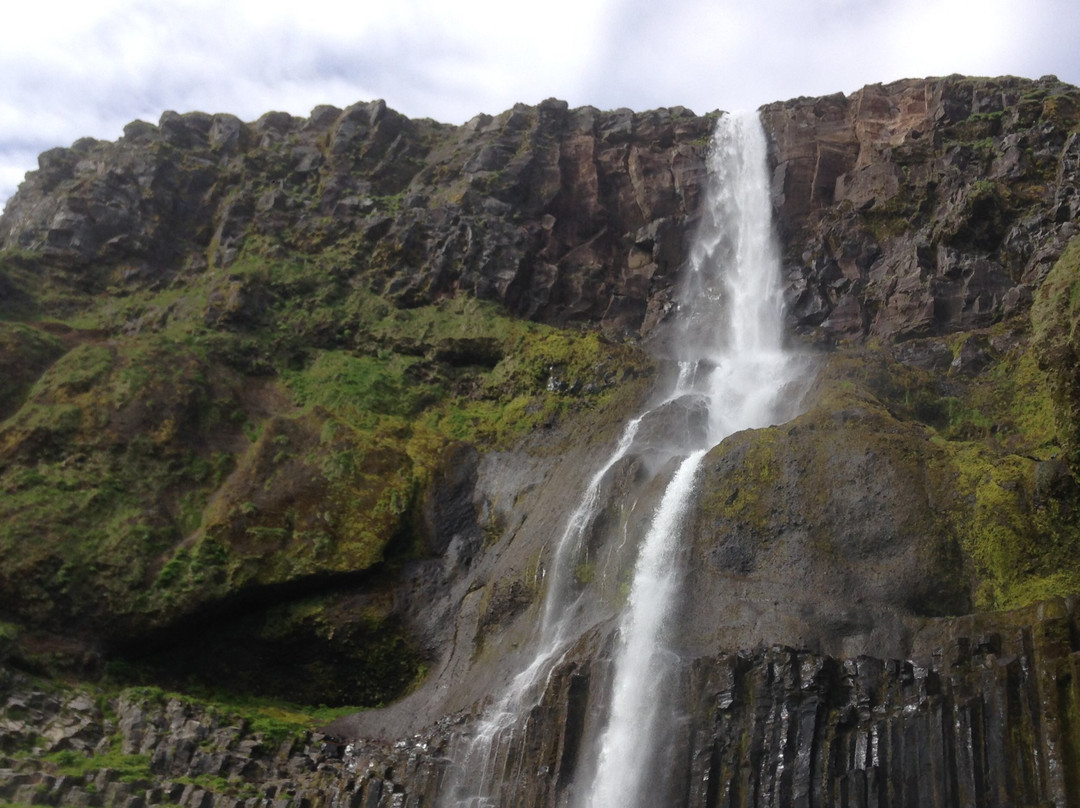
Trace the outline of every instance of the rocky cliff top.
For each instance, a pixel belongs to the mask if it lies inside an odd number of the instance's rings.
[[[460,293],[498,301],[514,314],[552,323],[596,321],[617,332],[649,332],[670,308],[670,284],[685,255],[685,234],[692,230],[704,180],[707,145],[715,115],[698,116],[681,107],[643,113],[571,108],[551,100],[453,126],[407,119],[377,101],[341,109],[318,106],[307,119],[271,112],[251,124],[225,114],[165,112],[157,125],[134,121],[115,144],[87,139],[44,153],[0,220],[0,244],[50,256],[78,273],[86,289],[135,288],[180,282],[215,267],[228,268],[246,251],[317,254],[333,246],[346,249],[365,285],[404,306],[416,306]],[[791,314],[802,332],[829,341],[867,335],[911,337],[985,325],[1025,307],[1075,227],[1078,91],[1052,77],[981,79],[952,76],[868,86],[852,94],[774,103],[760,110],[771,140],[777,222],[787,254]]]
[[[315,254],[335,245],[348,245],[356,272],[371,288],[408,307],[463,293],[501,302],[514,314],[551,322],[590,320],[631,329],[641,327],[656,288],[666,284],[682,259],[682,235],[697,206],[713,117],[699,117],[682,108],[641,113],[568,108],[565,102],[550,100],[532,108],[520,104],[499,116],[482,115],[459,127],[406,119],[378,100],[341,109],[318,106],[307,119],[271,112],[249,125],[230,115],[165,112],[157,125],[134,121],[116,144],[88,140],[44,153],[0,219],[0,245],[36,251],[82,269],[92,263],[112,281],[131,287],[170,283],[217,267],[228,268],[248,249]]]
[[[769,104],[761,113],[775,140],[774,190],[780,226],[795,279],[791,287],[792,314],[803,329],[835,339],[868,334],[901,339],[985,326],[1024,308],[1075,230],[1079,202],[1076,181],[1080,144],[1075,127],[1080,117],[1080,95],[1051,75],[1035,81],[1013,78],[981,79],[955,76],[868,86],[852,94]]]

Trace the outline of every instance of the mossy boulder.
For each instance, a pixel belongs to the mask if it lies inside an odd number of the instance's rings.
[[[687,620],[700,642],[747,646],[762,642],[802,644],[846,654],[886,647],[903,654],[911,628],[927,618],[1022,606],[1080,590],[1080,538],[1076,526],[1079,487],[1063,457],[1054,425],[1050,378],[1036,367],[1028,323],[1021,317],[992,329],[890,346],[848,346],[829,355],[808,398],[809,410],[787,425],[735,434],[709,453],[700,472],[701,498],[690,529],[695,538]]]
[[[910,617],[965,613],[971,606],[971,583],[959,537],[948,517],[956,506],[947,454],[931,442],[928,427],[899,420],[871,396],[856,391],[822,394],[814,407],[787,425],[737,433],[710,452],[700,469],[700,499],[689,530],[694,537],[688,620],[703,644],[745,647],[779,642],[857,654],[873,646],[903,649],[903,623]]]

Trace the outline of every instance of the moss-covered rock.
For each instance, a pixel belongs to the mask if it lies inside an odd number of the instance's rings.
[[[703,641],[743,647],[780,642],[832,649],[836,652],[859,653],[873,646],[901,650],[904,621],[913,617],[966,613],[971,603],[971,581],[958,534],[949,517],[956,507],[947,453],[931,440],[932,431],[922,424],[899,420],[865,390],[832,388],[828,370],[810,410],[787,425],[737,433],[707,455],[700,473],[701,496],[691,529],[694,541],[689,615]],[[705,608],[737,615],[730,623],[705,617]]]
[[[1070,242],[1066,251],[1056,263],[1041,287],[1032,306],[1031,315],[1034,331],[1034,349],[1040,367],[1045,373],[1053,396],[1060,435],[1075,468],[1080,468],[1080,369],[1080,236]]]
[[[511,318],[497,307],[464,296],[406,310],[347,279],[346,267],[362,255],[340,245],[317,255],[284,256],[257,239],[226,269],[214,267],[178,286],[93,296],[73,285],[58,305],[52,283],[33,283],[59,259],[23,255],[3,265],[25,295],[25,307],[7,312],[15,319],[47,311],[68,321],[0,320],[0,361],[12,370],[0,424],[0,612],[12,624],[11,654],[39,667],[107,659],[119,649],[131,658],[141,641],[156,649],[177,626],[208,626],[253,608],[256,621],[272,591],[299,598],[328,585],[364,588],[363,574],[378,567],[377,579],[405,562],[443,553],[454,534],[445,520],[470,524],[471,491],[454,477],[471,447],[509,447],[531,433],[608,405],[651,372],[652,363],[640,349],[588,330],[563,330]],[[401,663],[415,674],[417,656],[409,650]],[[393,642],[412,643],[400,627]],[[68,283],[57,268],[56,287]],[[394,695],[384,687],[375,701]]]

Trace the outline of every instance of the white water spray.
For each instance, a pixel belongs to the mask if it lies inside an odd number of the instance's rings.
[[[795,415],[790,388],[805,372],[805,362],[783,350],[782,313],[778,258],[772,234],[764,135],[756,115],[724,116],[717,125],[710,161],[712,182],[681,297],[676,352],[681,369],[672,396],[693,395],[706,401],[709,418],[705,439],[678,466],[655,512],[638,556],[629,599],[622,618],[608,723],[600,742],[594,782],[582,801],[590,808],[630,808],[643,804],[644,782],[657,750],[653,749],[674,654],[665,647],[666,623],[676,603],[682,571],[677,557],[684,520],[701,462],[708,450],[735,431],[778,423]]]
[[[640,804],[643,777],[649,771],[672,654],[664,645],[665,624],[677,599],[681,571],[678,561],[681,527],[690,502],[700,464],[710,448],[735,431],[780,422],[793,416],[799,401],[785,392],[805,373],[805,363],[782,349],[782,315],[778,259],[773,242],[763,134],[756,116],[724,116],[717,126],[710,158],[710,189],[680,296],[674,350],[679,369],[676,381],[651,412],[682,400],[707,406],[707,428],[696,444],[671,450],[686,454],[674,472],[640,548],[628,601],[622,618],[609,719],[597,750],[594,782],[578,801],[589,808],[632,808]],[[488,709],[474,736],[455,757],[459,764],[443,799],[456,806],[498,806],[500,788],[498,759],[503,748],[513,743],[521,720],[542,696],[548,678],[577,635],[580,597],[570,582],[585,537],[599,513],[602,484],[618,462],[635,450],[634,441],[646,413],[628,422],[615,450],[593,477],[554,548],[534,658]]]
[[[485,716],[462,756],[463,762],[459,776],[474,766],[482,767],[476,793],[452,795],[456,806],[495,806],[491,796],[498,793],[497,770],[487,770],[495,764],[493,752],[505,733],[514,733],[516,722],[543,693],[542,681],[546,679],[565,652],[573,620],[575,600],[569,582],[574,561],[581,547],[583,539],[597,514],[601,489],[608,473],[630,450],[641,420],[640,416],[627,423],[615,449],[603,466],[594,474],[555,547],[537,641],[537,651],[531,663],[515,676],[499,699],[485,711]]]

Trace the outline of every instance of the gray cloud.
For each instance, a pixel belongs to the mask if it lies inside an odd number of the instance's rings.
[[[980,0],[757,0],[671,0],[664,4],[635,0],[551,0],[542,6],[517,6],[494,0],[461,0],[453,4],[424,0],[345,6],[330,1],[240,0],[222,5],[211,0],[46,2],[6,13],[6,42],[0,50],[0,199],[6,199],[42,150],[87,136],[115,139],[130,119],[156,120],[165,109],[233,112],[248,121],[271,109],[304,114],[320,102],[342,106],[379,96],[405,114],[461,123],[479,112],[497,113],[518,101],[533,103],[554,95],[575,104],[642,109],[681,104],[698,111],[753,108],[768,101],[856,89],[866,83],[949,73],[1039,75],[1050,73],[1080,84],[1080,5],[1071,0]]]

